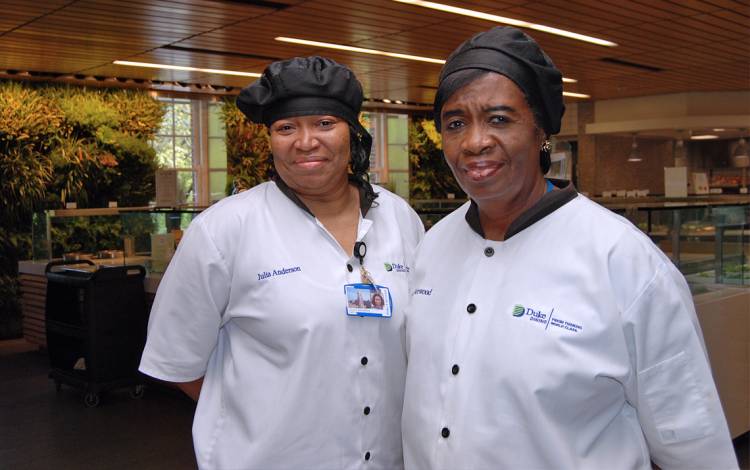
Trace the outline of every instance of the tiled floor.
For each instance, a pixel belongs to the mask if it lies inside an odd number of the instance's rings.
[[[132,399],[127,390],[117,391],[106,394],[98,408],[85,408],[80,392],[66,387],[56,394],[54,384],[47,378],[48,360],[45,353],[36,351],[22,340],[12,341],[0,341],[0,463],[0,468],[30,470],[74,470],[85,469],[108,470],[190,469],[196,467],[191,442],[191,423],[194,407],[193,402],[175,390],[151,386],[142,399]],[[750,433],[734,440],[741,469],[750,470]]]

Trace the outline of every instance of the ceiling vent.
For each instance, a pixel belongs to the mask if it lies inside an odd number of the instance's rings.
[[[599,59],[599,60],[606,63],[628,67],[643,70],[654,72],[660,72],[664,70],[664,69],[658,67],[642,64],[637,63],[615,58],[607,57]]]
[[[281,60],[280,58],[260,55],[229,51],[223,51],[199,48],[186,47],[177,45],[166,45],[159,48],[169,50],[184,52],[198,53],[222,56],[243,58],[260,60],[269,62]]]

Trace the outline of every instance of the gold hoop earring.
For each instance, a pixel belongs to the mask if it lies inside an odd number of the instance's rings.
[[[551,142],[550,140],[546,140],[542,143],[541,150],[541,151],[548,152],[552,151],[551,150]]]

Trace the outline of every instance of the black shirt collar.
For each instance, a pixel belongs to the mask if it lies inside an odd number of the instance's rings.
[[[350,175],[349,182],[355,185],[359,192],[360,210],[364,218],[371,207],[372,207],[377,195],[370,184],[359,180]],[[279,175],[274,175],[273,180],[281,192],[289,198],[295,204],[311,216],[316,217],[312,212],[291,188],[283,181]]]
[[[511,223],[505,235],[505,241],[532,225],[574,199],[578,193],[571,182],[564,180],[549,179],[550,182],[559,189],[545,193],[537,203],[521,214]],[[465,218],[469,226],[478,234],[484,238],[485,236],[480,221],[478,204],[472,199],[470,205],[466,213]]]

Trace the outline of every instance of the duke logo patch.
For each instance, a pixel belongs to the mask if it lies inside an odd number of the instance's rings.
[[[391,263],[385,262],[384,265],[386,271],[389,272],[395,271],[396,272],[409,273],[411,269],[407,266],[399,263]]]
[[[575,333],[579,332],[584,328],[579,324],[559,318],[554,316],[554,308],[548,313],[544,313],[541,309],[537,310],[519,304],[515,304],[511,311],[512,316],[518,318],[527,317],[530,322],[540,325],[544,325],[545,332],[551,324],[551,326],[566,330]]]

